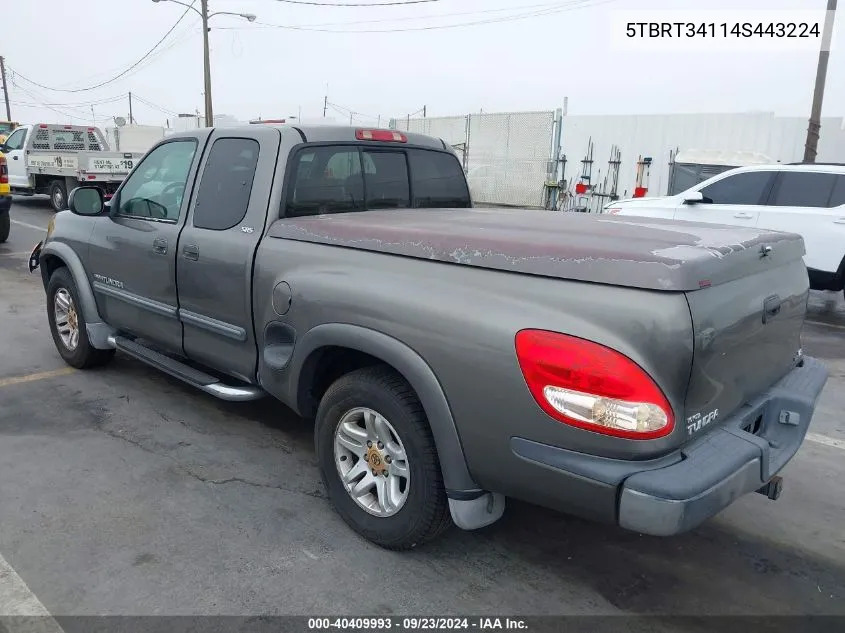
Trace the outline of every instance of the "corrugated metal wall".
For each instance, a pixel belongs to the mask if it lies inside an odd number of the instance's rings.
[[[670,151],[677,149],[682,151],[695,149],[744,150],[761,152],[775,161],[794,162],[802,160],[808,119],[800,117],[778,117],[771,113],[749,113],[744,114],[694,114],[615,116],[564,116],[562,131],[562,150],[567,159],[565,178],[570,182],[577,180],[590,137],[594,144],[593,183],[600,183],[605,175],[612,145],[617,145],[621,151],[621,164],[618,192],[621,197],[631,196],[634,188],[638,156],[652,157],[653,161],[650,171],[648,195],[665,195],[668,188]],[[842,117],[823,117],[817,162],[845,162],[845,130]]]

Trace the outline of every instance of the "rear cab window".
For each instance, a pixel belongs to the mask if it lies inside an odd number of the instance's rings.
[[[283,213],[283,217],[292,217],[382,209],[421,208],[465,208],[471,206],[471,199],[461,165],[456,156],[443,151],[411,147],[403,148],[392,147],[386,148],[364,144],[328,145],[303,146],[294,154]]]

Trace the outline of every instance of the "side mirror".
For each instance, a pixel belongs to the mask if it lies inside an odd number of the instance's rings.
[[[683,203],[688,205],[692,205],[704,202],[705,199],[703,195],[700,191],[693,191],[685,194],[683,199]]]
[[[84,216],[96,216],[101,214],[105,207],[102,191],[98,188],[94,187],[76,187],[70,193],[68,199],[68,207],[71,212],[77,215]]]

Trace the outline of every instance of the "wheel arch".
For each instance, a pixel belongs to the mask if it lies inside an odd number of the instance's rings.
[[[291,364],[291,378],[298,410],[304,415],[313,414],[315,404],[312,395],[312,388],[320,379],[320,367],[327,351],[348,350],[354,357],[354,368],[376,363],[388,365],[408,382],[419,398],[427,417],[436,446],[446,489],[457,494],[483,493],[470,474],[457,428],[446,396],[433,370],[419,354],[401,341],[374,330],[349,324],[325,324],[313,328],[297,342]]]
[[[39,265],[45,290],[53,273],[60,268],[67,268],[75,284],[81,311],[85,320],[87,333],[92,346],[98,349],[109,349],[114,346],[108,342],[108,337],[113,333],[113,329],[104,322],[99,314],[93,290],[81,261],[74,251],[66,244],[59,242],[49,242],[42,247],[39,257]]]

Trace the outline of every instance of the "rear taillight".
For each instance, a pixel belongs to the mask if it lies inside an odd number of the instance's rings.
[[[403,134],[399,132],[388,130],[376,130],[358,129],[356,132],[356,139],[361,140],[388,142],[396,142],[407,143],[407,137]]]
[[[0,184],[9,184],[8,174],[8,170],[7,161],[5,156],[0,155]]]
[[[515,342],[517,358],[528,387],[538,404],[549,416],[562,423],[599,433],[631,439],[655,439],[669,434],[674,429],[674,415],[670,404],[657,384],[639,365],[623,354],[602,345],[576,337],[543,330],[523,330],[516,335]]]

